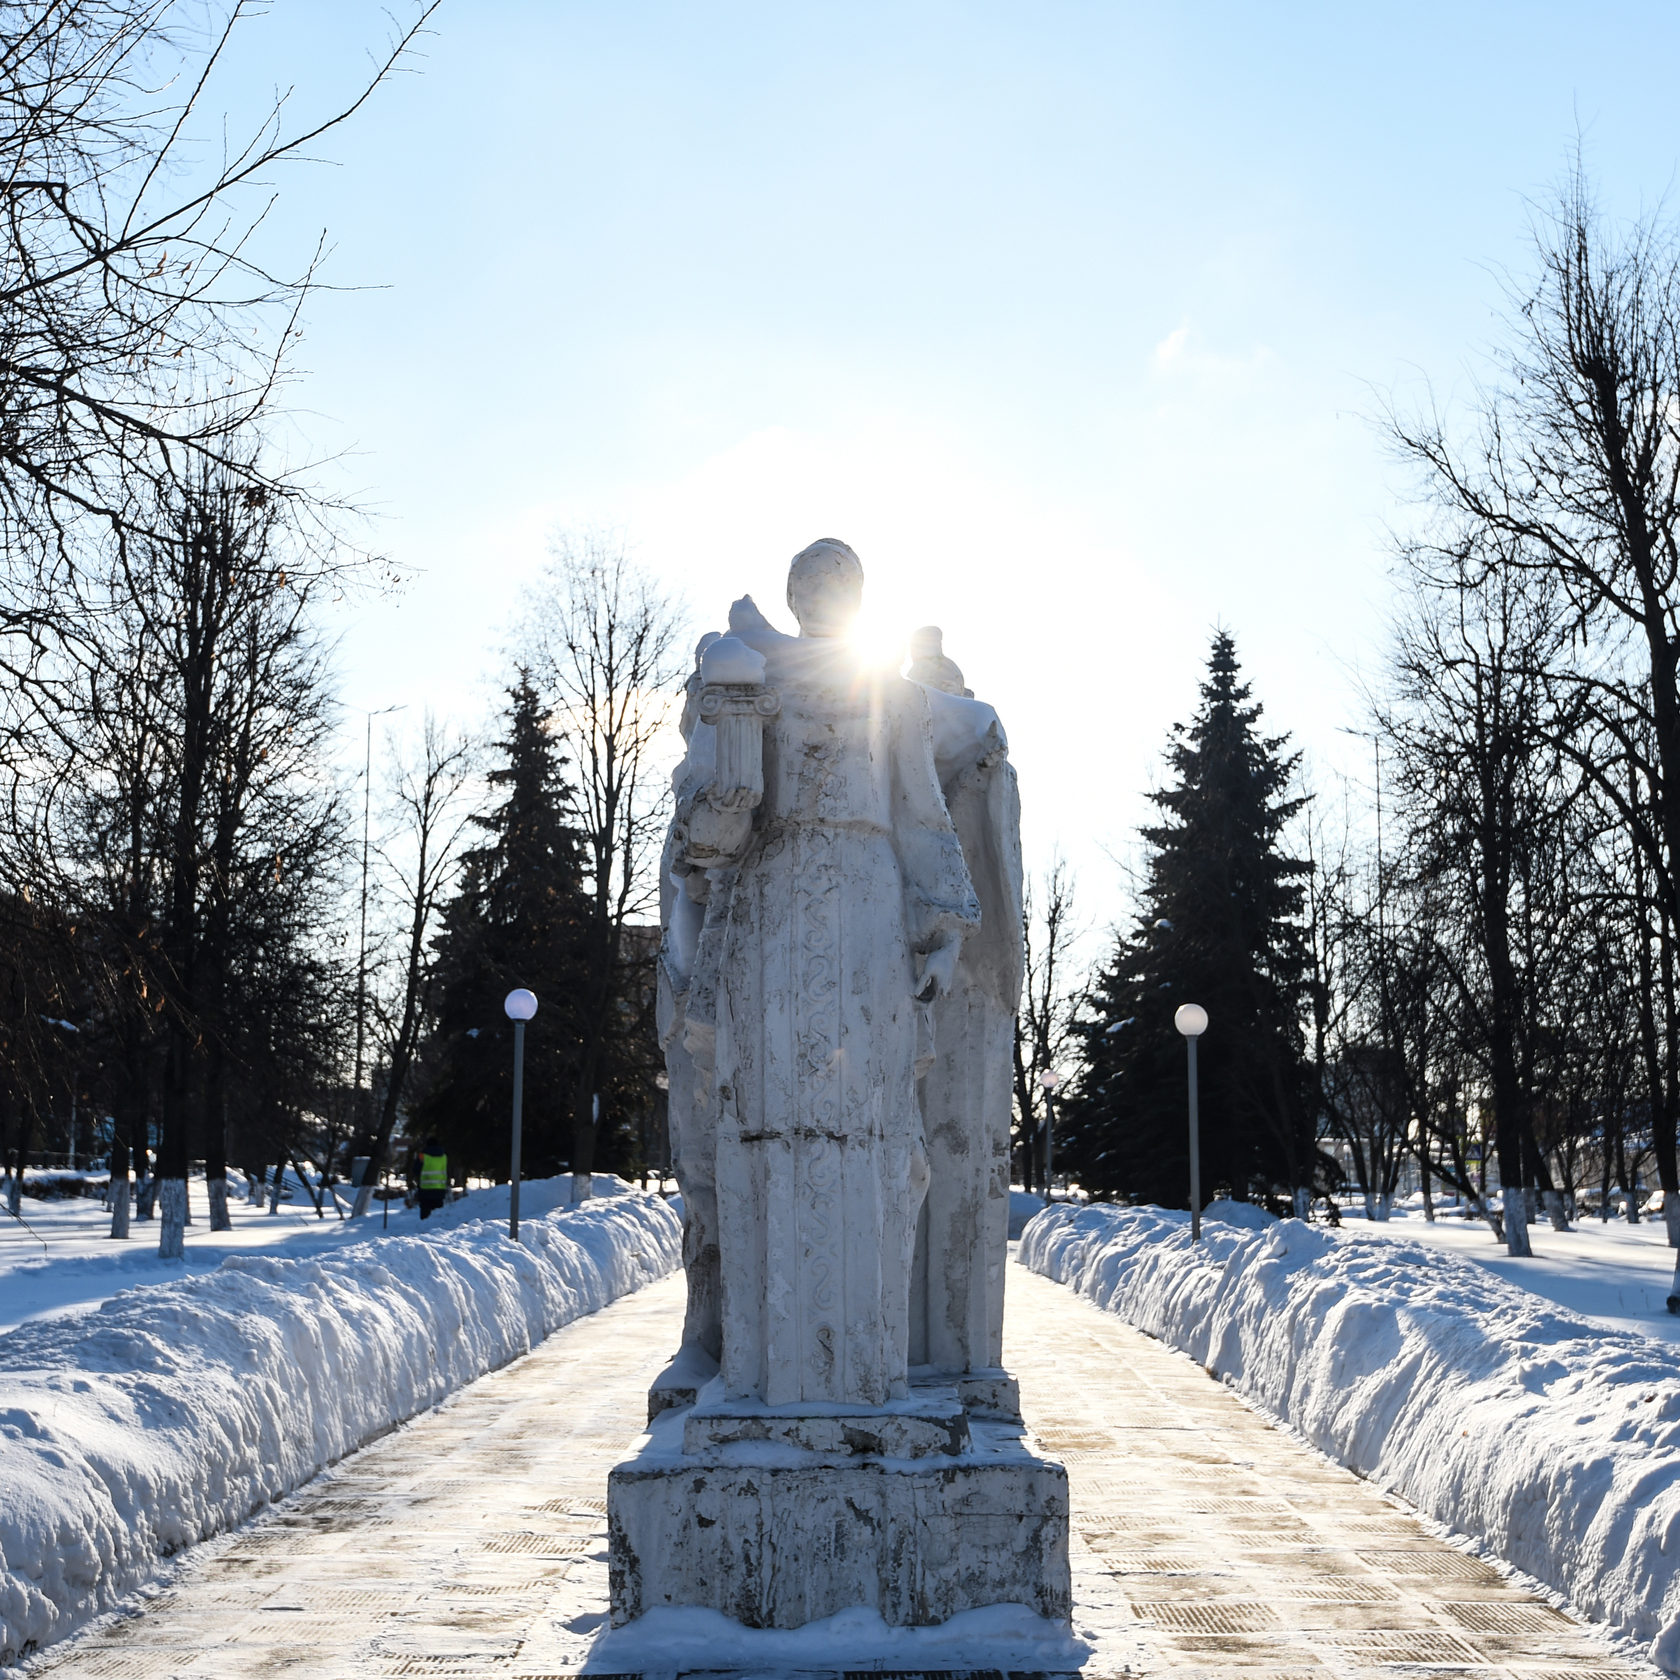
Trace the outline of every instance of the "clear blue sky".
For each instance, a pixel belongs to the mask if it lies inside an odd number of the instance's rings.
[[[616,525],[692,601],[696,633],[745,590],[779,613],[786,557],[818,534],[845,537],[864,557],[873,609],[884,624],[942,623],[949,651],[1010,727],[1035,862],[1059,843],[1080,866],[1093,915],[1118,908],[1108,849],[1126,850],[1171,721],[1188,716],[1213,624],[1229,626],[1271,722],[1307,748],[1320,782],[1367,759],[1337,727],[1360,722],[1355,675],[1379,661],[1398,480],[1369,422],[1377,390],[1454,389],[1494,330],[1500,267],[1521,262],[1527,197],[1545,192],[1580,131],[1609,205],[1629,211],[1665,195],[1680,157],[1680,9],[1665,5],[970,4],[757,4],[447,0],[419,59],[285,191],[276,237],[330,230],[336,282],[383,288],[323,298],[312,309],[299,394],[316,444],[358,451],[341,470],[380,516],[374,538],[411,577],[405,592],[347,615],[341,661],[347,700],[485,714],[509,608],[556,524]],[[236,90],[281,78],[311,107],[347,83],[387,26],[363,0],[284,0],[249,38],[265,48]]]

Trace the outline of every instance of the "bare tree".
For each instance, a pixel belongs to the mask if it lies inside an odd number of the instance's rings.
[[[206,504],[216,498],[286,527],[305,584],[347,559],[332,528],[336,510],[304,472],[283,467],[257,441],[297,340],[301,310],[319,280],[319,245],[277,268],[262,247],[277,179],[358,109],[398,63],[430,13],[422,4],[357,91],[337,108],[295,120],[286,94],[241,123],[219,113],[220,89],[265,8],[239,0],[200,10],[169,0],[0,0],[0,674],[0,769],[10,781],[0,875],[17,894],[98,911],[99,960],[127,991],[111,1099],[119,1124],[113,1167],[145,1149],[153,1101],[162,1109],[167,1178],[184,1189],[187,1108],[196,1113],[217,1224],[223,1221],[232,1024],[227,963],[238,941],[269,938],[281,903],[297,928],[292,886],[309,878],[320,825],[293,832],[309,798],[286,767],[321,744],[313,728],[265,739],[266,707],[286,708],[285,685],[304,679],[296,636],[241,641],[258,620],[217,598],[218,562],[200,566],[196,597],[180,561],[216,545],[185,525],[219,523]],[[241,661],[254,714],[217,714]],[[170,1191],[165,1247],[177,1246],[184,1196]],[[285,965],[244,955],[240,985]],[[288,579],[269,568],[266,587],[283,597]],[[276,842],[259,866],[252,855],[262,835]],[[250,890],[266,870],[274,890]]]
[[[1045,1187],[1045,1117],[1054,1098],[1046,1098],[1041,1075],[1067,1068],[1074,1045],[1074,1017],[1083,995],[1073,963],[1072,949],[1083,931],[1075,919],[1075,880],[1071,867],[1058,855],[1036,881],[1029,879],[1024,888],[1022,924],[1025,963],[1021,1004],[1014,1033],[1014,1071],[1017,1145],[1025,1189]]]
[[[584,841],[590,909],[585,997],[578,1001],[582,1043],[573,1111],[572,1168],[579,1195],[588,1195],[602,1097],[616,1085],[628,1100],[647,1101],[656,1069],[638,1048],[648,1036],[638,1025],[651,1012],[654,942],[626,933],[657,920],[657,864],[662,845],[670,766],[676,757],[675,694],[688,669],[680,642],[684,612],[628,554],[621,539],[597,533],[555,537],[548,566],[529,600],[523,638],[535,678],[554,703],[554,726],[570,751]]]
[[[203,21],[175,0],[0,0],[0,544],[14,567],[27,559],[66,584],[89,520],[98,540],[145,528],[169,480],[206,467],[272,498],[308,498],[303,486],[242,447],[253,421],[267,408],[295,340],[300,309],[316,282],[319,251],[288,276],[266,267],[258,238],[280,168],[307,161],[315,145],[354,114],[403,57],[433,9],[422,6],[351,100],[317,117],[293,120],[282,95],[239,132],[216,110],[217,90],[263,7],[237,0]],[[22,640],[21,673],[45,609],[15,595],[0,608],[0,626]]]
[[[1320,1151],[1309,1172],[1298,1177],[1294,1206],[1297,1217],[1308,1217],[1315,1189],[1333,1197],[1349,1168],[1369,1219],[1386,1221],[1413,1138],[1402,1024],[1404,943],[1396,923],[1392,862],[1383,843],[1383,765],[1379,735],[1375,760],[1376,849],[1362,856],[1354,842],[1346,786],[1340,814],[1314,800],[1304,804],[1299,820],[1306,863],[1305,898],[1310,1026],[1308,1063],[1318,1139],[1345,1153],[1346,1165]]]
[[[353,1218],[364,1215],[402,1109],[428,1014],[433,970],[432,938],[440,909],[458,873],[462,841],[473,812],[466,796],[474,780],[475,756],[466,740],[449,735],[429,712],[424,722],[417,765],[398,760],[390,796],[395,832],[380,849],[380,860],[392,882],[404,917],[394,993],[380,1008],[384,1081],[376,1132],[353,1208]]]
[[[1477,392],[1478,430],[1462,447],[1437,413],[1415,420],[1391,415],[1392,434],[1403,456],[1422,468],[1427,497],[1442,511],[1453,540],[1472,531],[1481,565],[1549,574],[1567,598],[1577,653],[1556,680],[1571,693],[1575,726],[1558,731],[1558,743],[1608,808],[1618,812],[1654,891],[1663,928],[1680,927],[1680,234],[1658,216],[1619,229],[1606,223],[1579,160],[1552,203],[1534,222],[1534,271],[1510,286],[1509,334],[1496,377]],[[1670,1240],[1680,1245],[1680,1180],[1677,1176],[1672,1080],[1653,1094],[1653,1148],[1670,1215]],[[1671,954],[1672,931],[1659,942]]]
[[[1562,663],[1568,636],[1563,597],[1545,576],[1491,561],[1473,530],[1460,548],[1443,557],[1436,551],[1411,550],[1412,586],[1398,619],[1394,660],[1395,701],[1382,714],[1397,761],[1397,779],[1415,870],[1423,881],[1440,884],[1455,910],[1460,937],[1438,945],[1458,988],[1471,1044],[1484,1062],[1499,1157],[1505,1241],[1510,1254],[1528,1254],[1526,1187],[1555,1193],[1534,1143],[1538,1074],[1550,976],[1568,921],[1555,904],[1554,854],[1575,783],[1560,758],[1547,676]]]
[[[26,833],[40,838],[36,860],[61,902],[76,905],[127,978],[128,1008],[114,1028],[127,1078],[120,1117],[129,1138],[142,1131],[154,1096],[161,1128],[157,1176],[163,1193],[162,1253],[179,1255],[189,1162],[196,1141],[205,1162],[213,1228],[225,1228],[228,1113],[250,1070],[268,1058],[261,1018],[288,1011],[277,993],[303,956],[298,948],[328,931],[336,896],[329,889],[345,836],[334,789],[320,774],[331,729],[327,662],[313,622],[317,594],[338,572],[336,554],[311,554],[262,490],[204,469],[176,487],[168,525],[117,549],[97,587],[101,640],[67,695],[64,720],[75,750],[40,781]]]

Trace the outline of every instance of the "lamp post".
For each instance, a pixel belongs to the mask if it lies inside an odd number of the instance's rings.
[[[1186,1040],[1188,1061],[1189,1166],[1192,1242],[1199,1242],[1201,1231],[1201,1212],[1197,1062],[1197,1041],[1208,1025],[1208,1014],[1200,1005],[1188,1003],[1178,1007],[1174,1017],[1174,1026]]]
[[[524,1032],[527,1021],[534,1017],[538,1007],[537,997],[529,989],[519,988],[509,993],[504,1002],[505,1014],[513,1022],[514,1038],[514,1061],[512,1107],[512,1131],[510,1185],[510,1240],[518,1241],[522,1129],[522,1095]]]
[[[364,776],[364,829],[361,861],[360,912],[355,1025],[354,1078],[352,1097],[352,1126],[359,1132],[364,1116],[362,1085],[364,1072],[365,1028],[368,968],[367,955],[367,917],[369,897],[371,814],[371,728],[374,718],[407,709],[404,703],[366,711],[366,734]],[[366,1197],[360,1184],[353,1208],[354,1217],[365,1213]],[[370,1155],[361,1173],[367,1187],[371,1187],[375,1162]]]
[[[1046,1108],[1044,1172],[1044,1197],[1046,1208],[1050,1206],[1052,1198],[1053,1133],[1053,1093],[1060,1081],[1060,1076],[1052,1069],[1045,1069],[1038,1075],[1040,1085],[1044,1092]]]

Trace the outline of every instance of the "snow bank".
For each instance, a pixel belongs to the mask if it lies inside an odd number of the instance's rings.
[[[450,1227],[485,1218],[505,1222],[510,1217],[511,1189],[506,1182],[474,1190],[444,1205],[423,1222],[426,1229]],[[552,1177],[522,1180],[520,1200],[521,1223],[572,1206],[573,1177],[569,1172]],[[592,1198],[608,1198],[634,1192],[634,1185],[612,1173],[592,1174]]]
[[[1191,1251],[1188,1214],[1149,1208],[1054,1208],[1034,1219],[1023,1236],[1020,1260],[1190,1355],[1333,1457],[1562,1593],[1583,1612],[1650,1646],[1658,1665],[1680,1673],[1680,1351],[1633,1334],[1601,1328],[1458,1258],[1412,1243],[1273,1221],[1253,1231],[1204,1215],[1202,1250]]]
[[[1281,1222],[1276,1217],[1256,1204],[1220,1198],[1208,1203],[1203,1210],[1203,1221],[1215,1221],[1253,1231],[1263,1231]]]
[[[1043,1210],[1046,1204],[1041,1194],[1012,1187],[1009,1193],[1009,1225],[1008,1234],[1011,1241],[1021,1237],[1027,1223]]]
[[[1013,1241],[1020,1237],[1027,1222],[1044,1209],[1045,1201],[1042,1192],[1025,1190],[1013,1185],[1009,1190],[1008,1237]],[[1083,1191],[1057,1192],[1059,1199],[1082,1206],[1088,1199]]]
[[[391,1237],[312,1259],[230,1256],[214,1273],[124,1293],[76,1319],[27,1324],[0,1339],[0,1665],[59,1638],[144,1580],[158,1560],[234,1525],[339,1458],[539,1342],[549,1332],[672,1270],[679,1263],[680,1223],[655,1196],[621,1195],[522,1223],[519,1247],[487,1221],[417,1237]]]
[[[46,1169],[26,1168],[22,1175],[21,1190],[22,1196],[39,1199],[103,1195],[109,1180],[109,1172],[74,1169]]]

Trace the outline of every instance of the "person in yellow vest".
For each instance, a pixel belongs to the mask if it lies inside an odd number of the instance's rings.
[[[448,1163],[438,1139],[434,1136],[427,1139],[422,1149],[419,1178],[418,1203],[422,1221],[445,1203],[448,1190]]]

